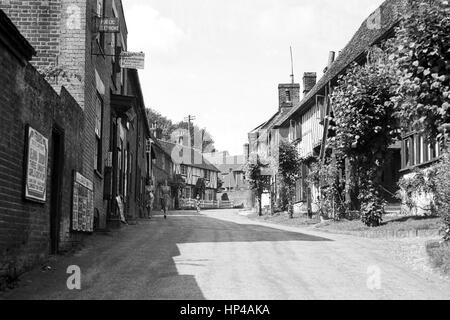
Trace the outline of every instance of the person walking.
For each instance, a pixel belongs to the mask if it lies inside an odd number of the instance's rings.
[[[147,199],[146,199],[147,217],[149,219],[151,219],[151,212],[153,208],[154,198],[155,198],[153,192],[152,188],[151,187],[147,187],[146,190]]]
[[[164,218],[167,219],[167,215],[169,206],[170,198],[170,188],[168,185],[167,180],[166,180],[164,185],[161,189],[162,196],[161,197],[161,204],[162,210],[164,214]]]

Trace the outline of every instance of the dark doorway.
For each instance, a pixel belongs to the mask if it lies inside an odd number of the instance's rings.
[[[58,128],[54,128],[52,134],[52,155],[51,188],[51,200],[50,223],[50,254],[58,254],[59,244],[60,219],[61,213],[61,206],[63,175],[62,176],[64,160],[64,144],[63,131]]]

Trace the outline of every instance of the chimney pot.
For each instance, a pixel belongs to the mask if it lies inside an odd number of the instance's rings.
[[[332,65],[335,60],[336,53],[334,52],[336,51],[330,51],[329,56],[328,65],[328,69],[329,69],[331,65]]]
[[[308,94],[316,84],[317,80],[317,76],[316,72],[305,72],[303,78],[304,90],[303,92],[304,96]]]

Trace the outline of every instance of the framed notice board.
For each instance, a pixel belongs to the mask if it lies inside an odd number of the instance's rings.
[[[46,138],[36,130],[29,126],[27,126],[27,148],[26,163],[25,188],[25,199],[36,202],[45,203],[47,198],[47,180],[48,158],[49,154],[48,145],[48,139]]]
[[[72,231],[90,233],[94,231],[94,215],[93,192],[93,182],[89,180],[83,176],[79,173],[75,172],[74,176],[72,208]]]

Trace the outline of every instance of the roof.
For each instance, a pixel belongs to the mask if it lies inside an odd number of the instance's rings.
[[[355,61],[362,57],[369,47],[374,45],[387,36],[397,25],[401,18],[400,14],[404,9],[408,0],[386,0],[373,14],[366,19],[353,37],[339,55],[336,60],[313,88],[300,102],[297,106],[293,107],[291,111],[279,119],[274,127],[281,127],[296,113],[301,113],[308,108],[309,102],[320,92],[326,87],[328,83],[336,79]],[[381,21],[381,28],[377,27],[376,20]]]
[[[161,140],[157,140],[159,144],[165,153],[171,156],[173,162],[177,164],[181,164],[192,167],[201,169],[208,170],[215,172],[221,172],[218,168],[212,164],[207,160],[205,158],[201,153],[192,148],[173,143]],[[172,156],[175,148],[179,148],[180,155],[179,160]],[[196,159],[201,159],[200,163],[194,163]],[[190,154],[190,158],[185,156]]]
[[[0,9],[0,41],[4,42],[7,47],[16,55],[20,58],[29,61],[36,55],[36,51],[26,39],[20,32],[14,24],[9,18],[4,11]]]

